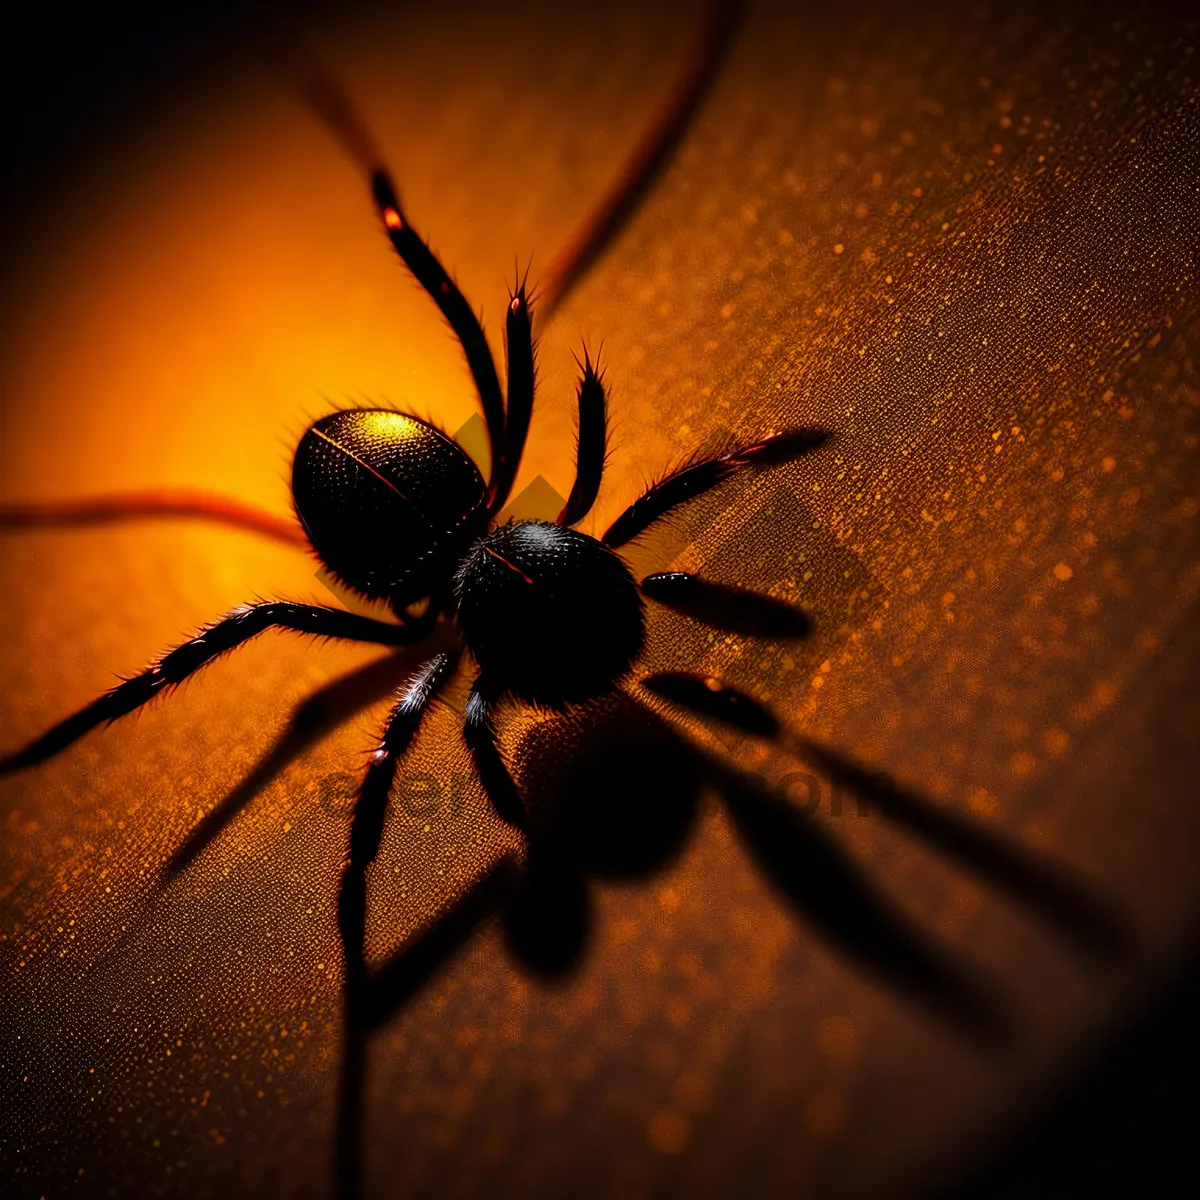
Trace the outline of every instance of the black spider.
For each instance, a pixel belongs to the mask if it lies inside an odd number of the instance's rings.
[[[678,506],[741,472],[789,461],[822,446],[830,435],[815,427],[774,435],[687,462],[655,482],[597,539],[573,528],[590,512],[600,487],[606,455],[606,401],[603,374],[585,352],[578,394],[579,420],[575,483],[557,521],[498,521],[518,471],[535,397],[535,345],[531,304],[524,281],[516,285],[506,311],[507,404],[481,324],[461,292],[405,216],[388,173],[375,158],[368,170],[375,206],[395,251],[440,309],[464,350],[486,421],[492,459],[488,481],[458,443],[427,421],[387,409],[337,411],[315,422],[300,440],[293,462],[292,493],[297,514],[316,556],[351,590],[392,607],[397,623],[328,607],[280,601],[242,605],[17,752],[0,760],[0,773],[33,765],[62,750],[95,726],[133,711],[219,656],[269,628],[397,646],[427,642],[430,653],[395,705],[362,788],[385,796],[399,755],[411,741],[429,704],[457,670],[464,647],[479,667],[466,708],[465,735],[481,779],[497,811],[509,822],[522,825],[521,804],[496,747],[492,710],[504,696],[554,708],[599,698],[627,676],[644,641],[643,597],[735,629],[794,636],[807,630],[803,614],[777,601],[677,572],[652,575],[638,585],[617,551]],[[324,85],[314,104],[361,157],[373,150],[343,99]]]
[[[315,422],[300,440],[293,462],[292,494],[305,537],[325,566],[353,592],[391,606],[395,623],[328,607],[282,602],[243,605],[0,763],[0,774],[44,761],[98,725],[133,711],[221,655],[271,627],[373,643],[424,648],[424,661],[403,687],[360,787],[338,902],[339,930],[345,951],[347,1017],[338,1123],[339,1190],[359,1194],[363,1063],[368,1032],[449,954],[505,887],[510,940],[521,942],[524,908],[559,906],[551,916],[568,927],[575,861],[526,811],[496,744],[494,708],[506,697],[555,709],[599,699],[618,689],[644,645],[644,597],[728,630],[762,636],[797,637],[809,631],[805,614],[777,601],[680,572],[655,573],[637,584],[618,551],[673,510],[739,473],[791,461],[821,447],[831,435],[816,427],[775,434],[683,463],[653,484],[597,539],[575,529],[597,499],[606,457],[606,398],[602,371],[584,352],[578,393],[579,419],[575,482],[557,521],[499,521],[518,472],[536,392],[533,312],[524,282],[516,284],[506,311],[507,398],[482,329],[468,302],[406,218],[373,144],[336,86],[317,78],[307,96],[367,171],[377,211],[395,251],[438,306],[463,348],[482,405],[492,457],[487,481],[458,443],[428,421],[386,409],[338,411]],[[379,849],[387,800],[398,764],[432,702],[458,670],[466,650],[479,668],[466,706],[464,734],[485,791],[500,817],[526,832],[529,852],[523,876],[513,882],[504,858],[440,920],[370,980],[363,948],[367,868]],[[667,764],[717,782],[764,871],[848,953],[1000,1046],[1008,1042],[1005,1016],[970,976],[924,945],[805,814],[671,740]],[[1108,957],[1121,942],[1120,930],[1088,893],[1021,852],[885,781],[829,748],[793,732],[753,698],[708,679],[671,673],[644,680],[650,691],[684,709],[772,742],[872,802],[880,812],[966,863],[1054,921],[1089,952]],[[278,525],[235,504],[201,495],[148,494],[6,514],[13,525],[153,512],[180,512],[236,521],[279,536]],[[555,277],[552,304],[610,231],[604,215]],[[570,954],[540,961],[525,948],[529,964],[559,968]],[[628,188],[605,211],[621,212]]]

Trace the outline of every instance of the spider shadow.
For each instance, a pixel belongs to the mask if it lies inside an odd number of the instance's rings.
[[[199,856],[240,812],[296,759],[328,733],[376,702],[388,697],[422,660],[419,646],[402,648],[336,679],[308,697],[295,708],[281,736],[241,782],[198,822],[163,867],[159,879],[160,887],[166,886]]]
[[[907,997],[983,1049],[1009,1046],[1017,1032],[999,989],[958,955],[936,944],[904,917],[818,820],[753,777],[742,775],[701,749],[635,699],[620,692],[597,703],[538,724],[525,735],[516,758],[529,818],[529,850],[500,915],[508,949],[520,967],[544,979],[568,975],[584,960],[592,927],[590,893],[593,881],[646,879],[666,869],[684,850],[697,825],[701,797],[710,790],[720,797],[735,831],[753,863],[795,913],[846,960]]]
[[[339,1195],[361,1195],[365,1067],[368,1036],[400,1013],[488,919],[497,920],[509,955],[522,973],[548,984],[569,978],[585,960],[593,929],[592,887],[599,880],[644,880],[664,870],[680,855],[695,830],[706,788],[720,794],[732,825],[754,863],[796,915],[840,957],[920,1008],[986,1057],[1002,1056],[1020,1044],[1022,1026],[1006,989],[960,953],[935,941],[899,910],[812,815],[701,750],[632,697],[620,692],[580,709],[553,716],[527,730],[514,756],[527,814],[525,854],[505,854],[453,907],[373,971],[361,953],[366,916],[364,863],[361,892],[348,907],[345,884],[339,907],[346,955],[347,995],[337,1141]],[[816,742],[804,748],[833,781],[858,793],[874,810],[1018,900],[1093,963],[1117,961],[1130,950],[1122,921],[1091,885],[1017,844],[896,786]],[[382,813],[356,813],[353,821],[376,822]]]
[[[794,912],[840,957],[908,999],[985,1054],[1004,1053],[1019,1042],[1020,1024],[1005,991],[960,954],[938,944],[901,913],[811,814],[700,749],[631,696],[618,692],[585,707],[552,716],[527,730],[513,756],[527,812],[525,853],[502,856],[455,904],[381,966],[370,971],[362,951],[366,919],[366,877],[373,854],[355,854],[363,828],[381,827],[387,813],[358,806],[351,821],[351,861],[339,893],[339,926],[346,958],[346,1010],[338,1114],[337,1159],[340,1194],[360,1195],[364,1083],[368,1035],[397,1015],[490,917],[498,919],[508,952],[521,972],[546,983],[569,978],[585,959],[592,932],[592,887],[600,880],[644,880],[666,869],[684,849],[696,826],[705,789],[721,795],[731,824],[757,867]],[[1120,961],[1131,951],[1129,932],[1107,901],[1086,882],[1060,866],[808,738],[788,746],[873,811],[1013,898],[1055,931],[1082,958],[1098,966]],[[257,792],[322,735],[393,691],[422,655],[409,647],[334,680],[297,707],[283,734],[246,779],[198,825],[166,864],[164,882],[178,876]]]

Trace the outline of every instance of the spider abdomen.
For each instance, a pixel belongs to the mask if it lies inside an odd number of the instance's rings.
[[[389,410],[352,410],[331,414],[312,425],[302,438],[294,457],[292,487],[297,513],[320,559],[347,585],[367,597],[386,599],[397,609],[421,599],[443,586],[469,543],[478,536],[486,520],[486,487],[477,466],[459,445],[429,423]]]
[[[628,671],[642,646],[644,634],[643,604],[634,579],[620,557],[596,539],[574,530],[538,520],[504,525],[473,544],[454,577],[459,621],[467,644],[485,676],[526,701],[553,706],[591,699],[608,691]]]

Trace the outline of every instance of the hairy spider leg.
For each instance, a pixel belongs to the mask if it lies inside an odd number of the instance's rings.
[[[299,93],[310,110],[330,131],[368,179],[374,203],[391,244],[412,275],[436,303],[461,346],[476,387],[488,431],[492,461],[490,474],[494,477],[502,457],[505,420],[504,404],[494,359],[478,317],[438,259],[408,221],[378,147],[360,113],[338,81],[311,62],[303,62]]]
[[[790,604],[751,590],[712,582],[690,573],[672,571],[652,574],[642,580],[639,587],[643,595],[663,606],[725,631],[754,637],[788,639],[805,637],[812,632],[812,621],[804,611]]]
[[[346,935],[361,928],[365,904],[366,870],[378,852],[382,836],[389,793],[395,777],[398,762],[410,745],[435,697],[454,675],[461,653],[442,652],[427,660],[406,683],[387,719],[379,746],[373,753],[356,802],[350,833],[349,854],[339,895],[339,920],[347,957],[347,988],[350,993],[356,960],[361,966],[363,946]]]
[[[611,548],[617,548],[634,539],[680,504],[704,493],[744,469],[770,466],[794,460],[815,451],[830,439],[832,433],[818,428],[804,428],[769,437],[752,445],[732,449],[706,459],[688,461],[653,484],[619,516],[600,539]]]
[[[523,453],[533,408],[536,379],[536,342],[532,330],[532,313],[526,287],[527,277],[516,284],[506,312],[505,343],[507,362],[507,404],[503,449],[499,463],[491,472],[489,511],[493,515],[502,510],[511,492]]]
[[[289,602],[266,602],[242,605],[157,660],[144,671],[128,679],[19,750],[0,759],[0,774],[5,774],[42,762],[66,748],[99,724],[116,720],[165,692],[223,654],[272,627],[324,637],[395,646],[414,645],[429,635],[438,614],[431,606],[426,616],[402,626],[334,608]]]
[[[594,365],[585,347],[578,393],[578,425],[576,451],[576,474],[571,492],[556,521],[560,525],[573,526],[583,519],[591,509],[598,495],[607,456],[607,399],[598,357]]]
[[[349,852],[338,895],[338,923],[344,958],[345,1044],[342,1058],[335,1161],[337,1194],[347,1198],[361,1196],[362,1127],[366,1041],[371,1026],[372,984],[367,967],[365,945],[367,871],[380,847],[389,797],[399,761],[409,748],[435,698],[456,674],[462,651],[442,652],[425,661],[400,690],[399,697],[387,718],[380,744],[374,752],[358,793],[349,836]],[[448,924],[437,938],[426,934],[407,947],[409,968],[421,983],[458,943]],[[482,914],[456,923],[463,926],[462,937],[476,924]]]
[[[491,456],[489,480],[495,477],[504,455],[505,410],[495,363],[480,321],[464,296],[427,245],[406,220],[388,172],[378,167],[371,178],[371,191],[392,245],[413,275],[435,301],[461,345],[476,387],[487,426]]]
[[[494,716],[500,693],[481,675],[473,684],[466,707],[464,722],[464,737],[485,792],[498,815],[509,824],[528,832],[523,803],[513,778],[502,758],[498,747]]]

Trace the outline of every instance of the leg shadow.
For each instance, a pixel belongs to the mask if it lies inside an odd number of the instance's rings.
[[[524,735],[514,754],[525,813],[526,852],[503,857],[448,910],[380,967],[370,972],[363,955],[366,908],[366,863],[350,860],[339,897],[339,923],[346,960],[346,1018],[337,1121],[337,1191],[342,1200],[361,1197],[365,1076],[368,1036],[402,1011],[490,917],[498,918],[508,952],[522,973],[547,983],[570,976],[585,960],[590,941],[590,886],[592,879],[646,879],[666,868],[683,849],[696,822],[699,796],[706,783],[718,789],[751,859],[795,911],[838,955],[907,998],[982,1053],[996,1055],[1017,1045],[1020,1029],[1014,1008],[995,980],[918,929],[809,815],[707,755],[634,698],[621,693],[537,723]],[[374,828],[384,814],[359,809],[353,824]]]
[[[712,762],[713,782],[720,788],[737,831],[760,870],[790,904],[843,957],[886,985],[904,994],[985,1053],[996,1054],[1013,1049],[1020,1032],[1014,1008],[997,983],[967,961],[929,938],[875,885],[814,819],[782,798]]]
[[[810,739],[795,738],[795,752],[825,773],[832,782],[858,795],[882,815],[1007,894],[1053,928],[1083,958],[1098,965],[1114,965],[1127,959],[1135,947],[1133,932],[1112,903],[1084,879],[1063,866],[1042,858],[1023,846],[895,784],[888,776],[869,770],[842,754]]]
[[[389,695],[428,653],[417,647],[406,648],[341,677],[314,694],[296,708],[283,734],[244,780],[194,827],[163,868],[160,882],[163,886],[176,878],[218,835],[235,816],[294,760],[323,736],[373,703]]]

